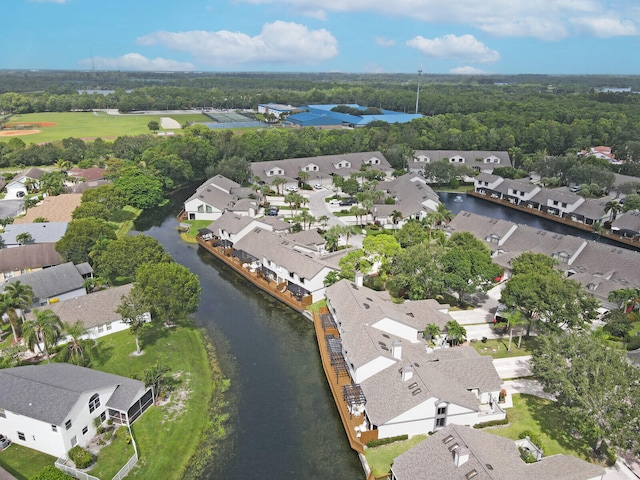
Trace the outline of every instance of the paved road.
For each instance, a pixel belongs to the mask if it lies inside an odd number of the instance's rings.
[[[530,363],[531,356],[521,356],[519,357],[515,357],[499,359],[494,359],[493,362],[497,372],[501,379],[515,379],[521,377],[531,376],[532,374]]]

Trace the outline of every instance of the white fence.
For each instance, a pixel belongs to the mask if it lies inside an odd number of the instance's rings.
[[[100,480],[99,478],[88,474],[66,464],[69,460],[65,457],[59,457],[55,463],[55,467],[67,474],[79,480]],[[131,431],[130,426],[127,426],[134,450],[134,454],[112,479],[113,480],[120,480],[126,477],[129,472],[138,462],[138,456],[137,447]]]

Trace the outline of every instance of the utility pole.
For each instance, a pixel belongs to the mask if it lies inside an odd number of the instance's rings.
[[[415,113],[418,114],[419,103],[420,85],[420,79],[422,71],[421,69],[419,70],[418,71],[418,84],[417,89],[416,102]]]

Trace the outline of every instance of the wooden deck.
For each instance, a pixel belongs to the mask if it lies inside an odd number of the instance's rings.
[[[614,234],[607,231],[601,232],[596,232],[591,224],[590,225],[554,215],[531,208],[513,204],[507,200],[494,198],[488,195],[481,194],[470,189],[467,194],[474,197],[511,208],[517,210],[536,216],[579,229],[595,233],[601,236],[631,247],[635,249],[640,249],[640,237],[634,239]]]
[[[337,329],[329,327],[325,329],[323,327],[320,315],[329,311],[325,307],[318,312],[314,312],[314,316],[313,320],[316,334],[319,351],[324,371],[328,382],[349,441],[351,448],[360,454],[364,454],[365,446],[368,441],[377,439],[377,430],[366,431],[358,434],[357,427],[365,421],[364,414],[357,417],[351,414],[345,400],[344,400],[342,387],[346,385],[351,385],[352,381],[348,373],[344,374],[338,374],[332,365],[329,353],[327,348],[326,335],[331,334],[337,337]]]
[[[278,284],[274,281],[264,277],[257,271],[253,272],[243,266],[242,262],[237,258],[233,257],[233,249],[214,246],[212,241],[208,241],[204,240],[198,235],[196,239],[199,245],[208,251],[218,259],[226,264],[249,281],[262,290],[297,311],[302,313],[312,302],[312,297],[308,296],[302,297],[300,301],[291,292],[286,289],[287,285],[286,282]]]

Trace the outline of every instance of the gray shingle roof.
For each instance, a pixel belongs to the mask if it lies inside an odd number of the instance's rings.
[[[464,165],[471,166],[480,165],[491,166],[492,168],[499,167],[512,166],[508,152],[504,151],[473,151],[451,150],[417,150],[413,153],[416,158],[421,155],[425,155],[430,158],[432,163],[445,159],[450,159],[455,156],[462,156],[466,160]],[[489,157],[494,156],[500,159],[499,163],[491,164],[486,164],[474,161],[478,158],[484,159]]]
[[[22,233],[29,233],[33,239],[33,243],[54,243],[60,240],[67,230],[68,222],[47,222],[45,223],[11,224],[6,226],[2,237],[6,245],[18,245],[16,237]]]
[[[228,208],[233,208],[240,199],[248,197],[251,192],[248,188],[243,188],[235,182],[221,175],[217,175],[203,183],[187,201],[188,202],[192,200],[197,199],[222,211]]]
[[[640,269],[640,252],[593,241],[588,241],[575,236],[558,234],[502,220],[496,221],[484,216],[462,211],[448,224],[451,231],[467,231],[484,241],[494,252],[494,262],[505,268],[510,268],[510,261],[522,253],[530,251],[551,256],[568,255],[569,263],[560,262],[555,266],[561,270],[572,274],[571,279],[579,282],[601,301],[606,303],[609,291],[629,287],[640,287],[640,280],[637,273]],[[500,246],[486,242],[488,224],[497,227],[502,224],[502,231],[507,225],[516,226],[516,230]]]
[[[380,183],[377,188],[379,190],[385,190],[392,197],[396,199],[395,205],[374,205],[378,212],[376,216],[389,216],[393,210],[397,210],[402,213],[404,218],[414,215],[422,211],[435,211],[440,203],[439,197],[421,176],[409,173],[389,181]]]
[[[16,277],[6,281],[11,282],[19,281],[24,284],[30,285],[33,290],[34,298],[45,299],[57,296],[83,287],[84,283],[84,279],[75,265],[71,262],[66,263]]]
[[[54,363],[45,365],[16,367],[0,370],[0,408],[55,425],[62,425],[82,393],[117,385],[116,393],[107,402],[107,406],[119,410],[127,410],[131,405],[145,390],[143,382],[99,371],[64,363]]]
[[[392,168],[384,156],[378,151],[309,157],[288,159],[274,161],[258,162],[254,162],[250,165],[252,176],[256,176],[260,177],[262,181],[270,183],[276,176],[267,176],[266,172],[275,167],[279,167],[284,171],[284,175],[277,175],[291,181],[298,177],[300,169],[305,167],[310,164],[318,166],[319,170],[315,171],[309,171],[311,181],[318,179],[323,179],[330,178],[333,173],[343,176],[349,176],[351,172],[359,171],[364,163],[374,157],[380,160],[380,164],[371,166],[373,170],[391,171]],[[342,168],[338,169],[334,166],[343,160],[347,160],[351,164],[351,168]]]
[[[513,440],[459,425],[448,425],[408,451],[398,456],[393,462],[392,470],[398,480],[467,480],[466,475],[474,469],[477,473],[473,480],[584,480],[601,477],[605,472],[603,468],[589,463],[572,456],[560,455],[545,457],[539,462],[528,464],[521,460],[517,446]],[[456,443],[470,454],[466,463],[456,466],[453,454],[448,449]],[[443,442],[450,437],[448,442]]]
[[[132,284],[112,288],[47,305],[47,309],[51,310],[58,315],[63,323],[69,323],[73,324],[77,321],[81,321],[83,326],[87,329],[122,319],[116,310],[121,303],[121,297],[128,294],[133,286]],[[33,312],[29,312],[26,316],[27,320],[33,318]]]
[[[38,244],[32,244],[16,247],[9,249],[0,249],[0,271],[13,271],[48,267],[62,263],[63,259],[55,249],[55,243],[42,243]]]
[[[273,233],[258,227],[254,229],[234,244],[234,249],[243,251],[259,259],[266,258],[285,268],[290,272],[296,273],[300,278],[310,279],[314,277],[328,266],[311,255],[294,250],[296,243],[287,237]]]

